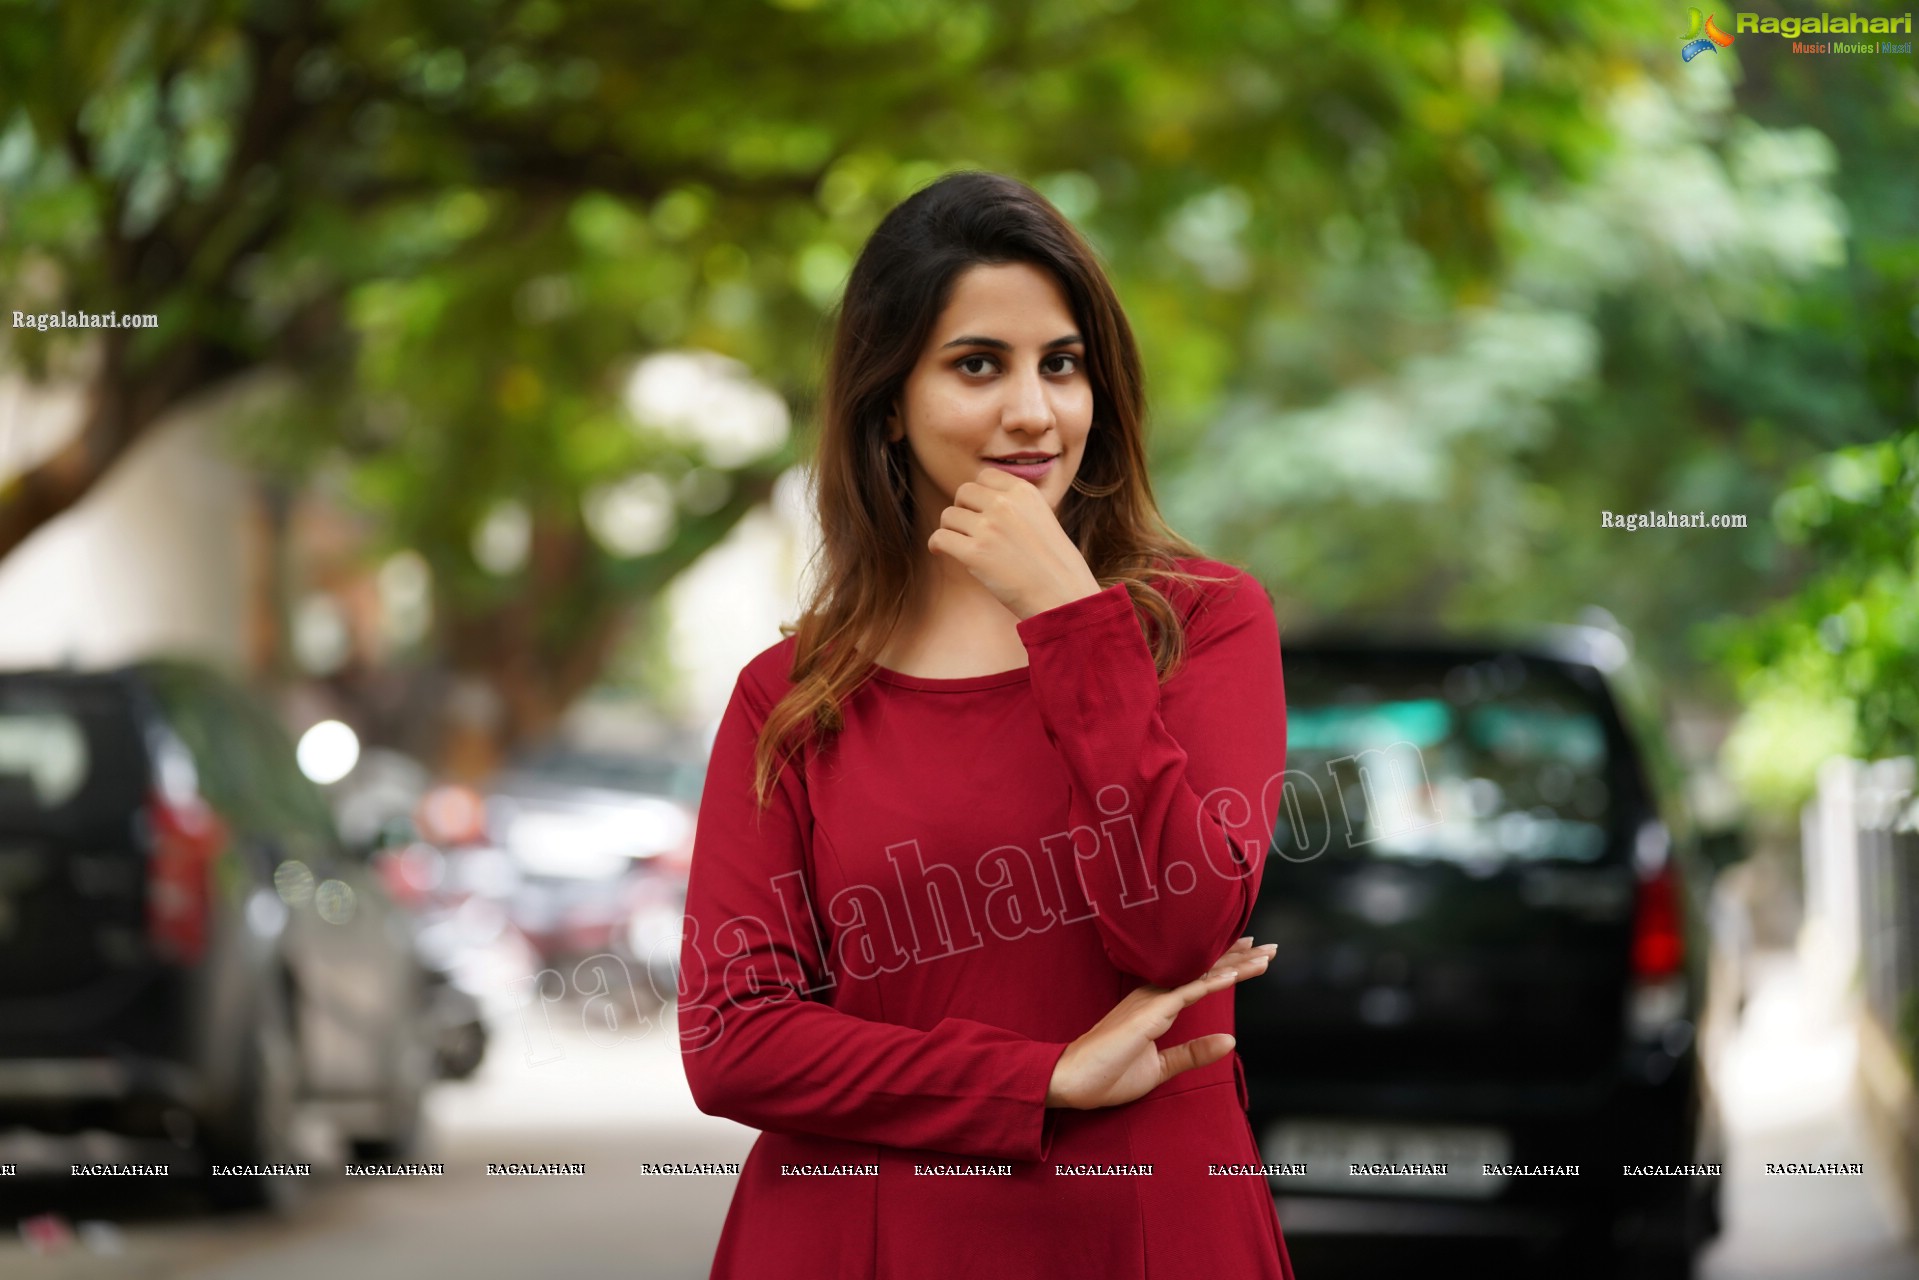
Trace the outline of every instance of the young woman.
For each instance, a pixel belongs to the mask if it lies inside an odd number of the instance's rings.
[[[711,1274],[757,1280],[1291,1279],[1292,1269],[1246,1114],[1244,1075],[1233,1047],[1233,984],[1263,971],[1272,950],[1246,938],[1285,769],[1285,718],[1279,637],[1271,598],[1246,572],[1204,557],[1160,522],[1144,469],[1142,369],[1130,327],[1091,248],[1040,194],[1008,177],[964,171],[932,183],[888,213],[861,253],[841,302],[821,410],[814,494],[823,535],[816,589],[796,627],[746,665],[719,727],[700,808],[683,939],[679,1015],[684,1065],[700,1109],[761,1129],[733,1198]]]

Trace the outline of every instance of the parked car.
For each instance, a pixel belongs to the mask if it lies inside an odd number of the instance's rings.
[[[418,825],[411,817],[391,819],[380,838],[372,863],[393,896],[414,918],[416,948],[431,982],[425,1020],[435,1043],[439,1075],[445,1079],[467,1079],[479,1069],[495,1029],[511,1016],[537,979],[541,959],[510,919],[510,909],[519,881],[518,871],[505,852],[477,840],[481,829],[434,820],[451,806],[464,808],[465,787],[443,786],[426,793],[418,807],[427,821]],[[481,803],[475,794],[470,801],[477,812]]]
[[[520,876],[512,906],[513,921],[549,964],[562,969],[592,955],[617,955],[638,981],[647,977],[658,995],[669,998],[676,982],[680,926],[704,764],[692,750],[614,751],[559,742],[546,745],[519,758],[492,781],[486,801],[487,825],[493,842],[511,856]]]
[[[194,663],[156,660],[100,673],[53,670],[0,672],[0,1129],[16,1125],[58,1134],[89,1128],[188,1143],[210,1162],[251,1166],[295,1164],[295,1116],[308,1109],[335,1122],[366,1160],[402,1157],[415,1143],[432,1052],[418,1031],[424,985],[405,922],[366,864],[342,843],[323,794],[300,770],[291,741],[270,711],[227,678]],[[287,1205],[300,1183],[287,1177],[208,1177],[207,1193],[219,1203]]]
[[[1249,932],[1280,947],[1263,979],[1237,994],[1237,1043],[1248,1072],[1249,1115],[1266,1161],[1285,1167],[1271,1180],[1289,1237],[1498,1240],[1554,1262],[1545,1273],[1685,1277],[1695,1250],[1719,1229],[1720,1178],[1677,1167],[1723,1163],[1725,1138],[1704,1052],[1704,1022],[1725,1012],[1711,992],[1712,942],[1705,915],[1714,870],[1688,823],[1658,729],[1635,699],[1622,645],[1610,634],[1568,629],[1531,644],[1419,643],[1332,636],[1288,640],[1288,743],[1286,798]]]
[[[362,852],[391,898],[407,913],[427,987],[422,1019],[435,1047],[437,1077],[463,1080],[478,1071],[490,1037],[480,992],[471,989],[470,968],[465,962],[469,931],[442,927],[459,903],[449,900],[445,854],[439,846],[424,839],[418,823],[429,814],[429,801],[450,790],[472,796],[468,789],[434,785],[432,770],[414,758],[390,747],[374,746],[361,750],[351,771],[325,787],[342,837]]]

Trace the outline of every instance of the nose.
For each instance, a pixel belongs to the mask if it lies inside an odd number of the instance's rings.
[[[1003,411],[1003,425],[1010,430],[1044,432],[1054,424],[1055,418],[1049,390],[1044,380],[1036,370],[1030,370],[1007,381],[1010,399]]]

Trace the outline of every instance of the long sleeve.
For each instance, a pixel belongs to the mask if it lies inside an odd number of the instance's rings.
[[[760,1129],[1006,1160],[1046,1159],[1055,1126],[1044,1100],[1064,1043],[1039,1042],[984,1022],[948,1016],[927,1031],[853,1016],[819,1000],[827,977],[809,872],[810,812],[797,758],[782,769],[768,808],[758,812],[751,784],[755,741],[772,700],[755,688],[750,665],[739,679],[716,736],[698,815],[682,944],[679,1019],[683,1065],[699,1109]]]
[[[1211,588],[1210,604],[1188,627],[1185,666],[1162,686],[1124,583],[1031,616],[1017,625],[1029,655],[1031,687],[1045,731],[1069,771],[1076,870],[1106,951],[1116,967],[1160,986],[1175,987],[1200,975],[1245,931],[1253,910],[1278,815],[1285,759],[1286,723],[1279,635],[1272,603],[1258,581],[1241,572],[1236,583]]]

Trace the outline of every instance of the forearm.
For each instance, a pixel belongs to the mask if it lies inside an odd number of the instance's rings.
[[[1285,708],[1276,623],[1258,585],[1247,579],[1192,644],[1185,673],[1162,685],[1123,586],[1022,621],[1035,695],[1047,734],[1069,775],[1074,865],[1106,949],[1116,965],[1158,985],[1172,987],[1199,975],[1248,926],[1275,822],[1285,754]]]
[[[681,1012],[683,1062],[700,1110],[758,1128],[902,1148],[1006,1160],[1042,1160],[1049,1134],[1047,1105],[1055,1064],[1067,1045],[1029,1040],[1010,1031],[966,1019],[948,1018],[926,1031],[865,1020],[798,997],[750,1010],[703,1007]]]

